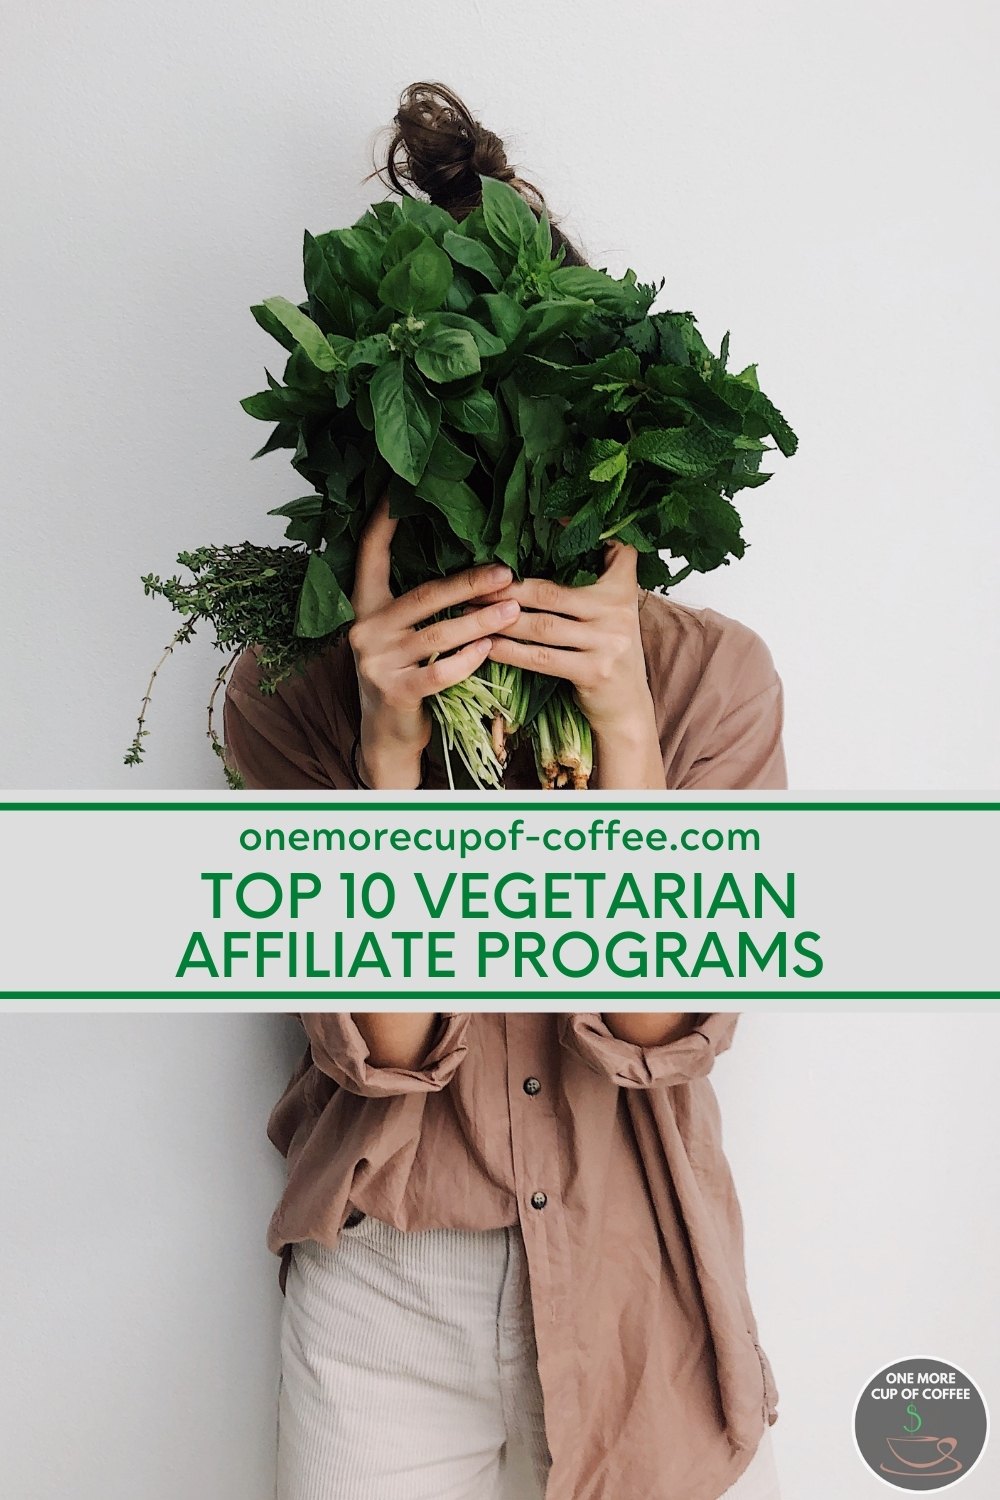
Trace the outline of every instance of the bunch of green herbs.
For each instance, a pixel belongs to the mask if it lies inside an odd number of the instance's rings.
[[[242,408],[274,429],[254,458],[285,448],[309,492],[268,512],[284,518],[286,547],[205,547],[178,556],[194,580],[143,578],[146,592],[162,595],[185,619],[165,654],[207,620],[228,659],[213,687],[213,700],[238,654],[251,644],[260,650],[260,688],[266,693],[349,628],[358,536],[385,490],[398,523],[390,557],[394,591],[480,563],[502,560],[518,576],[544,576],[575,587],[598,579],[605,542],[614,537],[637,548],[639,586],[665,592],[692,572],[709,572],[746,551],[734,496],[771,478],[760,467],[764,451],[796,452],[797,436],[757,383],[756,366],[728,371],[728,333],[717,356],[707,347],[690,312],[650,311],[662,287],[563,262],[544,209],[539,216],[509,184],[482,177],[482,204],[461,221],[416,196],[378,202],[350,227],[304,238],[304,302],[271,297],[250,311],[287,354],[281,381],[266,370],[268,388],[242,400]],[[454,782],[450,751],[455,750],[474,785],[499,786],[514,738],[531,737],[541,786],[586,786],[592,769],[590,733],[567,682],[487,661],[474,676],[429,700]],[[142,760],[148,690],[127,762]],[[213,729],[210,701],[208,734],[232,785],[240,784]]]

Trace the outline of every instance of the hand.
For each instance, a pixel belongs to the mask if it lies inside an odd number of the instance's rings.
[[[481,565],[443,579],[432,580],[396,598],[390,590],[390,545],[398,523],[389,514],[388,494],[383,496],[360,537],[352,602],[356,617],[347,634],[355,658],[361,706],[360,755],[364,780],[373,787],[415,787],[419,781],[420,757],[431,736],[431,721],[425,699],[467,678],[489,656],[493,631],[517,618],[521,607],[516,601],[481,603],[458,617],[427,624],[423,623],[448,607],[466,605],[510,582],[514,574],[507,565]]]
[[[605,550],[605,569],[595,584],[576,588],[530,577],[496,592],[491,598],[516,600],[523,608],[516,619],[494,631],[494,640],[488,654],[492,659],[572,682],[576,699],[595,732],[612,729],[642,717],[651,703],[639,625],[639,591],[636,579],[637,552],[632,547],[612,541]]]
[[[654,706],[648,683],[639,622],[639,590],[636,573],[638,552],[632,547],[614,540],[606,546],[604,571],[594,584],[575,588],[532,577],[496,592],[491,598],[516,600],[523,608],[517,618],[493,631],[493,642],[487,654],[491,659],[563,679],[573,684],[576,701],[590,723],[594,738],[597,767],[591,786],[660,790],[666,786]]]

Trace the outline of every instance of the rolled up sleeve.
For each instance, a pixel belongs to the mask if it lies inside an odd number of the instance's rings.
[[[409,1093],[438,1091],[449,1083],[467,1052],[466,1034],[470,1018],[469,1013],[441,1013],[425,1055],[415,1068],[381,1066],[371,1062],[368,1044],[350,1013],[303,1013],[299,1017],[308,1037],[314,1065],[348,1092],[369,1097],[385,1097]]]
[[[591,1069],[610,1081],[623,1087],[644,1088],[676,1086],[707,1075],[712,1069],[716,1056],[730,1046],[740,1013],[711,1013],[697,1016],[697,1027],[685,1035],[667,1042],[645,1046],[615,1037],[600,1014],[564,1013],[559,1016],[558,1034],[561,1043]]]

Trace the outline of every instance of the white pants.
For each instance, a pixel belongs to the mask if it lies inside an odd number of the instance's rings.
[[[545,1438],[525,1250],[519,1229],[401,1231],[369,1216],[343,1229],[335,1250],[308,1241],[295,1247],[288,1271],[282,1317],[277,1500],[542,1500],[550,1457]],[[780,1500],[769,1432],[747,1470],[721,1500]]]

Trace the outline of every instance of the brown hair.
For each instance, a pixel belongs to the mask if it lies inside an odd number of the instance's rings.
[[[481,203],[480,175],[493,177],[514,187],[538,216],[546,205],[540,189],[519,176],[508,162],[503,140],[476,120],[462,100],[442,83],[416,82],[404,89],[394,121],[395,130],[383,161],[368,178],[375,176],[399,193],[411,196],[414,187],[457,219],[462,219]],[[586,265],[586,260],[556,224],[550,213],[554,251],[565,245],[565,265]]]

